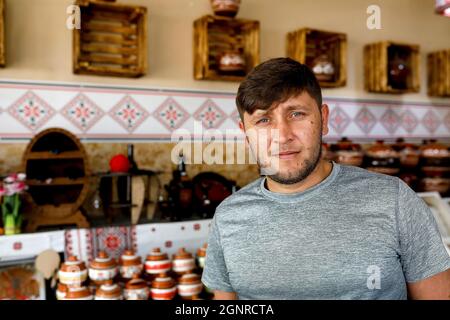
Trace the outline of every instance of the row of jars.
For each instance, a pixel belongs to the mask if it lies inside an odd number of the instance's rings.
[[[103,251],[94,259],[88,269],[83,261],[79,261],[76,257],[71,256],[62,265],[58,273],[59,281],[56,293],[57,300],[123,300],[147,300],[151,298],[155,300],[173,300],[177,295],[183,299],[198,299],[204,288],[201,279],[201,273],[206,255],[206,244],[197,251],[196,259],[182,247],[174,256],[172,260],[158,248],[153,249],[146,257],[146,261],[142,263],[141,257],[136,255],[132,250],[126,250],[121,256],[118,264]],[[195,273],[198,268],[201,272]],[[90,286],[86,285],[89,279]]]
[[[447,193],[450,188],[450,154],[449,147],[439,143],[435,140],[425,140],[422,145],[417,145],[410,143],[406,143],[401,137],[392,145],[385,144],[383,140],[378,140],[372,145],[365,150],[359,145],[346,138],[343,138],[335,144],[323,144],[322,155],[325,159],[336,161],[338,163],[363,167],[368,170],[385,174],[398,176],[417,191],[437,191],[443,193]]]

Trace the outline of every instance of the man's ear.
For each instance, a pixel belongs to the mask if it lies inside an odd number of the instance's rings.
[[[248,145],[249,141],[247,136],[245,132],[245,126],[243,122],[244,121],[239,121],[239,127],[244,134],[245,136],[245,142],[248,147]]]
[[[245,127],[243,121],[239,121],[239,127],[244,133],[245,131]]]
[[[322,126],[322,135],[324,136],[328,134],[329,130],[328,126],[329,116],[329,108],[327,104],[322,104],[321,108]]]

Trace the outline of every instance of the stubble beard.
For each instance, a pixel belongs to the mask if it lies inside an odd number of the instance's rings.
[[[322,152],[322,137],[320,134],[318,138],[318,143],[316,143],[312,154],[309,158],[304,160],[298,171],[294,172],[289,172],[286,174],[276,173],[272,175],[266,175],[272,180],[276,182],[281,184],[290,185],[301,182],[309,176],[316,168],[321,158]]]

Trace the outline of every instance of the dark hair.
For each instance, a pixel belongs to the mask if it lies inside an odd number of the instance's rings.
[[[322,96],[320,86],[313,72],[307,66],[296,61],[290,58],[274,58],[263,63],[254,68],[240,85],[238,91],[236,99],[236,103],[241,119],[243,119],[244,112],[251,114],[257,109],[269,109],[273,103],[277,102],[281,103],[294,96],[302,93],[305,91],[315,100],[320,110],[322,103]]]

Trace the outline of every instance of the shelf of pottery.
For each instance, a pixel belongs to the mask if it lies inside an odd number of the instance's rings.
[[[413,189],[417,192],[438,192],[444,197],[449,197],[450,187],[450,153],[449,146],[436,140],[426,140],[420,145],[406,142],[401,138],[397,139],[395,143],[391,144],[386,143],[382,140],[379,140],[374,143],[365,146],[355,143],[345,137],[333,144],[324,143],[322,155],[325,159],[332,160],[338,163],[362,167],[370,171],[399,177]]]
[[[95,259],[87,266],[85,262],[81,261],[75,256],[70,256],[61,266],[58,272],[59,281],[57,285],[56,296],[58,300],[150,300],[169,300],[178,299],[189,300],[208,299],[212,298],[212,293],[201,283],[201,274],[204,266],[207,244],[198,249],[195,255],[181,248],[170,258],[168,253],[164,252],[159,248],[154,248],[149,252],[144,261],[132,250],[125,250],[117,262],[103,251],[100,251]]]

